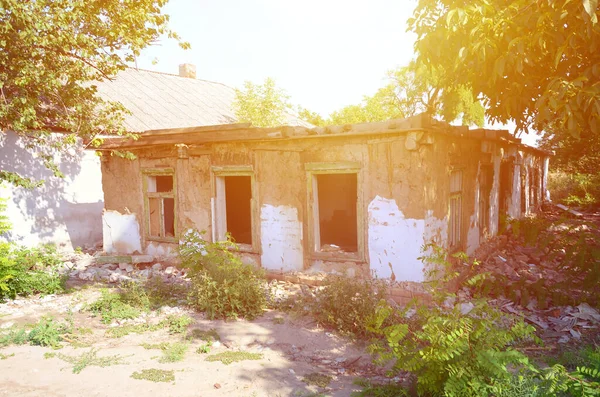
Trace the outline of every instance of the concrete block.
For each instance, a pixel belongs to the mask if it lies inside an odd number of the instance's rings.
[[[117,263],[131,263],[132,261],[132,257],[130,256],[97,256],[95,260],[96,264]]]
[[[132,259],[131,263],[135,264],[144,263],[150,263],[154,261],[154,257],[151,255],[132,255],[131,258]]]

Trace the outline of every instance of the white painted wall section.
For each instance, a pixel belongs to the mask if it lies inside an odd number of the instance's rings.
[[[390,278],[393,272],[397,281],[424,281],[423,264],[417,258],[421,256],[421,249],[424,242],[425,220],[407,219],[397,206],[395,200],[376,196],[368,207],[368,252],[371,269],[378,278]]]
[[[480,238],[479,221],[481,214],[479,214],[480,206],[479,207],[480,198],[481,190],[480,192],[481,169],[481,164],[478,164],[478,168],[477,177],[475,183],[476,188],[475,188],[473,212],[469,217],[469,222],[466,241],[466,252],[469,256],[477,249],[480,243]]]
[[[135,251],[142,253],[141,243],[141,239],[139,222],[134,214],[121,214],[116,211],[105,211],[103,215],[103,241],[104,251],[109,254],[133,254]]]
[[[298,218],[298,212],[296,208],[288,206],[275,206],[264,204],[261,209],[261,245],[262,249],[261,262],[263,268],[270,270],[285,271],[301,271],[303,267],[302,225]]]

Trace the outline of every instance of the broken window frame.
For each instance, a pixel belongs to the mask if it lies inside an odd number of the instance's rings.
[[[464,173],[462,168],[453,168],[450,173],[449,178],[449,190],[448,213],[448,246],[450,250],[456,250],[462,248],[463,238],[463,191]],[[454,174],[460,174],[460,184],[458,190],[452,190],[452,180]]]
[[[365,254],[363,197],[361,189],[363,177],[361,164],[356,162],[336,162],[334,163],[305,163],[305,169],[307,176],[307,207],[308,243],[310,255],[312,259],[316,259],[336,261],[366,262]],[[356,210],[357,226],[357,252],[324,252],[320,250],[320,229],[318,201],[318,188],[317,175],[322,175],[325,174],[356,174],[357,182],[357,206]]]
[[[176,182],[175,173],[173,168],[153,168],[142,170],[143,189],[144,199],[145,240],[164,242],[177,242],[177,211]],[[154,176],[168,176],[172,177],[173,184],[171,192],[148,192],[148,178]],[[166,235],[164,220],[164,198],[171,198],[174,202],[173,216],[174,230],[174,236],[170,237]],[[152,236],[151,233],[150,198],[156,198],[160,199],[159,230],[159,236]]]
[[[260,254],[260,236],[258,228],[260,226],[257,207],[257,200],[258,194],[255,174],[252,166],[211,166],[213,187],[212,186],[213,193],[211,199],[211,210],[212,242],[221,242],[227,240],[227,215],[226,200],[225,177],[232,176],[249,176],[251,181],[251,200],[250,204],[251,216],[251,232],[252,244],[236,243],[241,252]],[[219,199],[223,196],[223,200]]]

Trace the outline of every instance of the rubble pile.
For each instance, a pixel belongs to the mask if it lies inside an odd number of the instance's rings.
[[[189,282],[186,272],[173,266],[168,266],[164,267],[161,263],[154,263],[150,264],[142,263],[138,264],[126,263],[97,263],[96,258],[90,255],[84,254],[79,254],[72,257],[70,261],[64,262],[61,271],[66,274],[71,278],[83,281],[101,281],[111,283],[117,283],[136,280],[144,280],[153,277],[160,277],[165,283],[182,284]]]

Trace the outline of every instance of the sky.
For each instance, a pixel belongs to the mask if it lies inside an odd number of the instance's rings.
[[[373,95],[385,82],[386,71],[407,64],[413,56],[414,35],[406,32],[406,21],[412,14],[417,0],[301,0],[171,0],[163,10],[170,15],[170,27],[191,44],[191,50],[183,51],[174,40],[162,40],[161,45],[148,48],[138,60],[138,67],[177,74],[179,63],[191,63],[197,66],[197,78],[220,82],[240,89],[245,81],[261,83],[270,76],[289,94],[292,103],[326,115],[347,105],[360,102],[364,95]],[[159,60],[156,65],[151,64],[154,59]]]
[[[174,40],[162,39],[159,44],[146,49],[138,59],[138,68],[177,74],[180,63],[196,64],[197,78],[219,82],[240,89],[244,82],[263,83],[269,76],[290,96],[290,102],[325,116],[348,105],[359,103],[365,95],[372,95],[386,83],[386,71],[408,64],[414,56],[415,35],[406,31],[406,22],[417,4],[417,0],[170,0],[163,10],[170,18],[170,27],[192,45],[190,50],[182,50]],[[514,130],[514,125],[485,125],[493,128]],[[523,142],[534,145],[534,135],[523,135]]]

